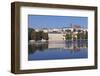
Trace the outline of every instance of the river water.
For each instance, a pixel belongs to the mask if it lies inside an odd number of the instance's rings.
[[[86,40],[71,40],[63,41],[65,40],[61,41],[51,41],[41,42],[43,41],[37,42],[32,43],[34,44],[29,44],[28,47],[28,58],[29,62],[31,60],[48,60],[63,59],[77,59],[81,58],[79,59],[84,58],[88,58],[88,41]]]

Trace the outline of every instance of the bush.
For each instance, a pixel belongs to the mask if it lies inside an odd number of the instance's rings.
[[[66,34],[65,39],[67,40],[71,40],[72,39],[72,35],[70,34]]]

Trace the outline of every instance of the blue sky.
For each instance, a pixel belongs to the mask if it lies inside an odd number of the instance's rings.
[[[59,28],[68,27],[72,24],[73,25],[80,25],[82,27],[87,28],[88,24],[88,17],[82,17],[68,16],[56,16],[42,15],[28,15],[28,26],[34,28],[34,29],[38,28],[36,29],[45,28]]]

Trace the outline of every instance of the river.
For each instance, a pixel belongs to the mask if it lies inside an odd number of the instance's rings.
[[[33,44],[29,44],[28,47],[28,59],[29,61],[34,60],[49,60],[64,59],[77,59],[81,58],[79,59],[84,58],[88,58],[88,41],[86,40],[66,40],[68,41],[64,40],[66,41],[62,40],[64,41],[53,41],[39,42],[34,42]]]

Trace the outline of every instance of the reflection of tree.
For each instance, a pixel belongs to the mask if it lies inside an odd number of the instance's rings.
[[[66,42],[65,40],[64,46],[65,44],[64,48],[66,49],[69,49],[70,52],[75,52],[79,51],[83,48],[87,48],[88,46],[88,41],[86,40],[67,40]],[[40,42],[37,41],[32,44],[28,45],[28,49],[29,51],[27,52],[31,53],[35,53],[37,51],[45,51],[43,50],[48,49],[49,45],[48,47],[48,42],[49,41],[45,42],[40,41]],[[54,46],[53,48],[55,48]],[[58,44],[58,43],[57,42],[57,44]],[[55,45],[56,45],[56,44],[55,43]]]
[[[68,49],[70,49],[70,50],[75,52],[76,51],[80,51],[81,48],[87,48],[88,47],[87,44],[88,46],[87,40],[72,40],[74,41],[70,40],[68,41],[66,41],[66,46],[64,46]]]
[[[48,42],[39,42],[41,43],[36,43],[28,45],[28,51],[29,53],[33,53],[37,51],[38,49],[38,51],[42,51],[46,49],[48,49]]]

